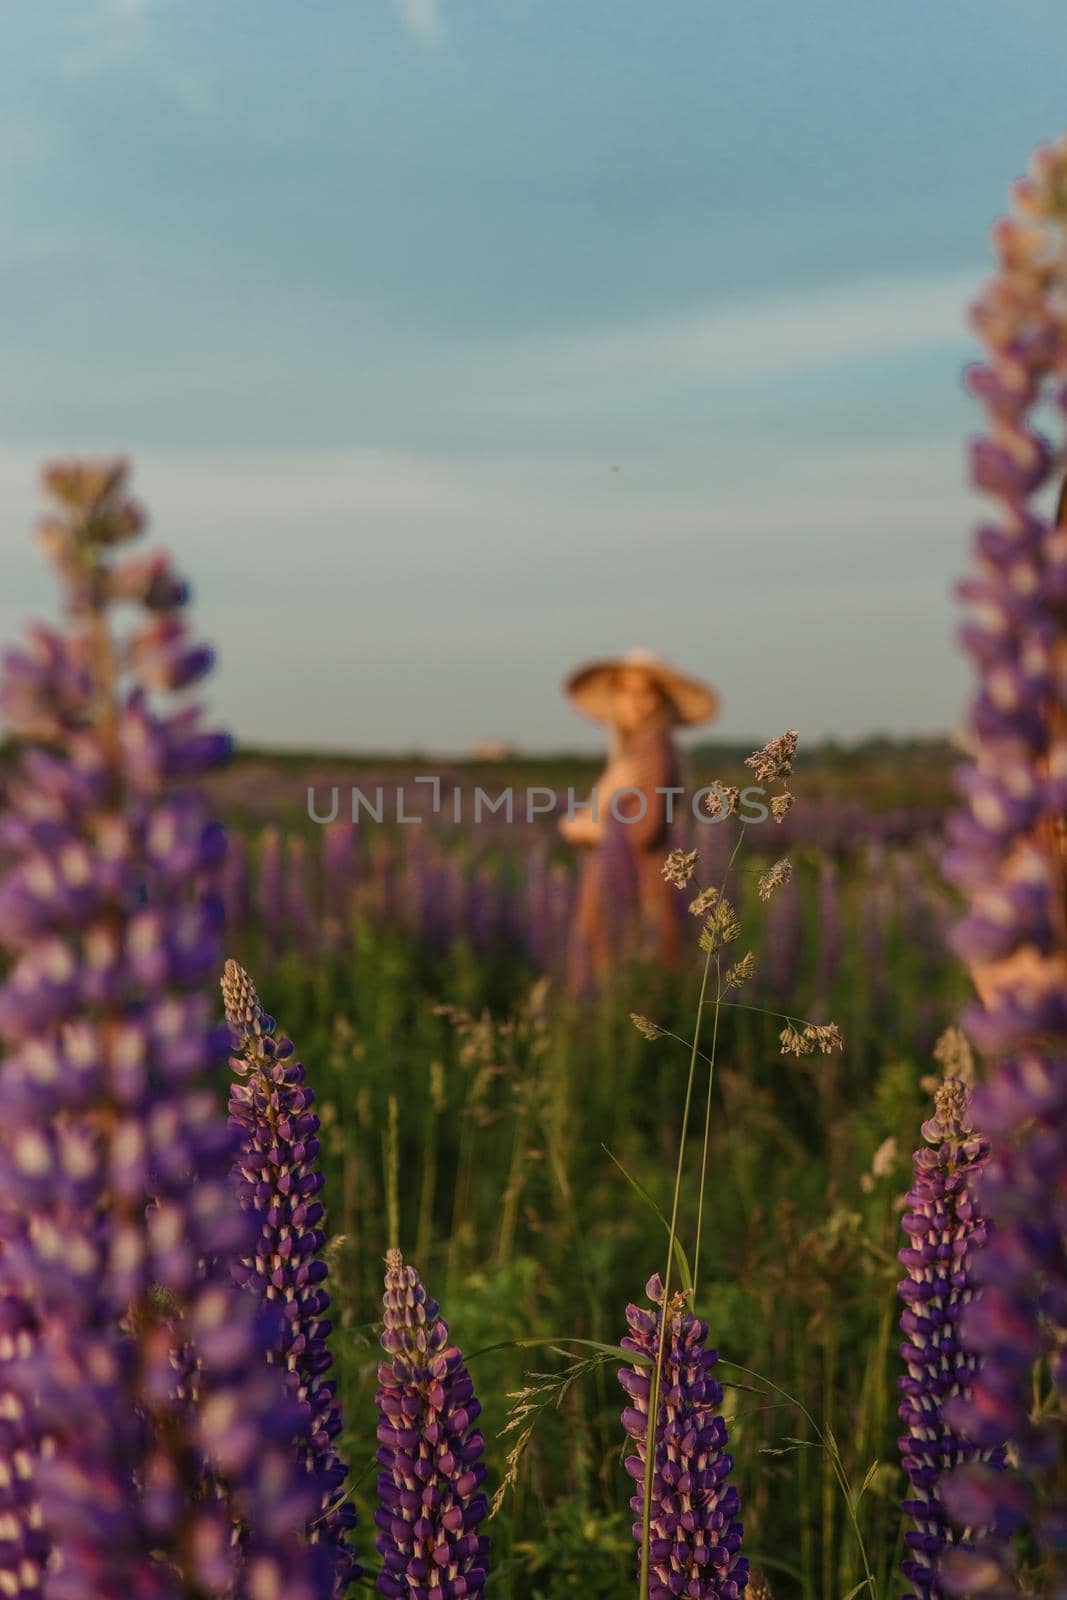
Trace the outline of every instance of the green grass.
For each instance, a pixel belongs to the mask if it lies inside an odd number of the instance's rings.
[[[517,960],[480,961],[461,945],[434,955],[397,931],[362,923],[344,948],[313,962],[294,950],[270,957],[252,926],[230,951],[255,974],[264,1002],[295,1040],[319,1099],[330,1224],[335,1356],[360,1515],[359,1548],[372,1572],[376,1337],[383,1257],[390,1239],[390,1165],[396,1159],[395,1229],[471,1362],[482,1406],[492,1493],[506,1468],[508,1407],[530,1372],[562,1375],[561,1342],[578,1338],[614,1345],[625,1330],[624,1308],[665,1260],[663,1226],[622,1175],[620,1163],[669,1215],[689,1052],[669,1039],[646,1042],[627,1019],[635,1009],[690,1039],[702,958],[694,947],[691,975],[675,980],[645,970],[620,972],[609,991],[579,1006],[533,979]],[[896,1452],[898,1209],[925,1109],[930,1043],[956,1016],[963,981],[949,964],[919,950],[895,915],[873,971],[864,949],[868,870],[854,863],[845,873],[846,948],[827,1007],[846,1035],[844,1054],[797,1060],[778,1055],[778,1023],[751,1011],[721,1011],[697,1306],[719,1351],[748,1551],[765,1567],[779,1600],[843,1600],[863,1581],[862,1544],[881,1600],[899,1597],[901,1475]],[[488,1528],[495,1548],[490,1592],[498,1600],[637,1594],[620,1415],[623,1399],[611,1362],[594,1363],[542,1411],[516,1483]],[[679,1236],[689,1244],[697,1216],[704,1081],[699,1072],[679,1200]],[[816,856],[800,864],[807,948],[788,1007],[804,1016],[814,972]],[[892,1135],[900,1156],[888,1178],[868,1178],[874,1151]],[[490,1021],[464,1028],[436,1011],[443,1002]],[[757,916],[749,911],[738,953],[761,941]]]

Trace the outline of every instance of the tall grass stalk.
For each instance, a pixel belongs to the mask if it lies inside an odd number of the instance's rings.
[[[832,1593],[834,1562],[834,1541],[836,1504],[833,1454],[825,1449],[822,1456],[821,1510],[822,1518],[822,1591],[826,1596]],[[825,1437],[837,1440],[833,1430],[834,1418],[834,1391],[836,1379],[836,1336],[832,1320],[824,1324],[823,1345],[823,1425]]]
[[[854,1595],[865,1589],[872,1600],[878,1600],[878,1585],[872,1571],[864,1537],[858,1516],[858,1507],[870,1481],[871,1468],[867,1472],[858,1493],[854,1490],[843,1461],[833,1429],[820,1427],[803,1401],[763,1375],[720,1356],[720,1363],[757,1381],[795,1407],[805,1419],[817,1439],[829,1462],[832,1475],[845,1502],[849,1523],[853,1534],[864,1575],[863,1581],[850,1592]],[[824,1593],[831,1593],[828,1583]]]
[[[438,1122],[444,1103],[443,1066],[435,1059],[429,1067],[429,1090],[426,1103],[421,1154],[422,1170],[420,1189],[415,1258],[421,1262],[429,1261],[433,1229],[433,1216],[437,1182]]]
[[[468,1082],[460,1115],[460,1135],[455,1179],[453,1191],[446,1266],[446,1290],[450,1300],[454,1298],[457,1288],[461,1251],[469,1235],[471,1209],[473,1204],[472,1183],[473,1150],[475,1139],[475,1128],[470,1080]]]
[[[700,1272],[701,1250],[706,1181],[709,1153],[714,1077],[720,1018],[724,995],[720,952],[716,947],[714,954],[716,973],[716,993],[713,1009],[712,1041],[708,1058],[708,1073],[696,1231],[693,1258],[693,1300],[695,1305]],[[724,872],[720,893],[724,895],[726,884],[743,842],[745,830],[743,826],[738,829],[737,839]],[[698,1027],[694,1031],[694,1048],[696,1047],[699,1019],[702,1015],[704,990],[702,986],[701,997],[698,1007]]]
[[[520,1108],[515,1114],[510,1160],[503,1194],[494,1255],[495,1264],[500,1265],[509,1260],[514,1249],[519,1203],[523,1188],[527,1158],[527,1117]]]
[[[673,1266],[686,1143],[693,1089],[699,1052],[699,1037],[713,950],[710,942],[705,957],[695,1020],[674,1184],[666,1263],[662,1277],[663,1293],[659,1330],[657,1359],[651,1375],[646,1437],[639,1589],[639,1600],[648,1600],[650,1563],[652,1508],[657,1448],[660,1388],[670,1304],[671,1271]]]
[[[708,1074],[696,1232],[693,1259],[693,1296],[695,1301],[699,1280],[706,1180],[709,1153],[714,1074],[719,1028],[720,1006],[722,995],[722,979],[720,955],[715,953],[717,995],[713,1013],[712,1041],[708,1059]]]
[[[386,1197],[387,1236],[390,1251],[399,1249],[400,1229],[399,1185],[399,1112],[397,1096],[391,1094],[388,1098],[388,1118],[385,1139],[385,1158],[384,1162]]]

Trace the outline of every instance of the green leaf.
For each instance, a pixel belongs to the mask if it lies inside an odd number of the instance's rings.
[[[464,1356],[468,1362],[488,1354],[504,1350],[521,1350],[541,1348],[566,1356],[573,1353],[563,1347],[570,1345],[594,1351],[609,1359],[633,1366],[652,1366],[652,1359],[639,1352],[628,1350],[620,1346],[567,1335],[538,1338],[530,1337],[505,1340],[478,1349]]]
[[[626,1168],[606,1145],[601,1145],[605,1152],[639,1197],[661,1223],[669,1238],[671,1231],[669,1222],[645,1187]],[[674,1237],[674,1256],[681,1280],[682,1288],[688,1292],[692,1290],[692,1275],[688,1259],[679,1239]]]
[[[802,1572],[796,1567],[778,1557],[769,1555],[758,1549],[753,1550],[746,1544],[746,1553],[752,1562],[762,1568],[772,1571],[780,1571],[787,1574],[802,1586],[804,1581]]]
[[[869,1465],[862,1483],[853,1494],[853,1505],[857,1506],[866,1492],[870,1487],[875,1478],[880,1463],[877,1458]]]

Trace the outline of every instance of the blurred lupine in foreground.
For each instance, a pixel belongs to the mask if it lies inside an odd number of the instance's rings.
[[[954,934],[956,949],[972,966],[983,1003],[964,1024],[993,1064],[974,1102],[974,1116],[995,1142],[982,1200],[997,1229],[975,1266],[985,1289],[963,1321],[964,1338],[983,1360],[968,1405],[958,1407],[958,1423],[982,1447],[1014,1442],[1022,1471],[1017,1479],[964,1467],[945,1491],[949,1508],[963,1523],[1009,1526],[1026,1516],[1034,1529],[1048,1590],[1062,1593],[1067,1580],[1067,1504],[1064,1415],[1067,1389],[1067,943],[1063,816],[1067,806],[1067,524],[1045,509],[1055,452],[1035,427],[1038,408],[1061,426],[1067,399],[1067,137],[1035,154],[1029,176],[1014,187],[1016,217],[999,221],[992,235],[999,269],[974,308],[973,323],[986,349],[986,362],[970,373],[970,388],[988,412],[988,432],[972,448],[973,481],[995,501],[996,515],[977,531],[973,569],[960,591],[975,613],[962,633],[980,679],[971,714],[978,755],[965,777],[969,808],[952,820],[946,868],[968,893],[969,913]],[[951,1580],[956,1593],[994,1594],[1005,1559],[993,1543]]]
[[[934,1116],[923,1124],[924,1145],[913,1156],[914,1181],[901,1224],[909,1242],[898,1254],[908,1273],[898,1287],[904,1306],[900,1324],[906,1342],[900,1348],[907,1372],[898,1381],[903,1399],[898,1413],[907,1430],[900,1443],[904,1468],[911,1485],[911,1496],[902,1506],[917,1526],[904,1537],[911,1553],[902,1568],[916,1591],[907,1600],[940,1599],[945,1593],[940,1580],[941,1558],[946,1547],[958,1545],[960,1537],[947,1519],[940,1497],[940,1482],[947,1471],[980,1455],[978,1448],[957,1432],[952,1423],[952,1403],[969,1392],[977,1362],[960,1344],[961,1313],[972,1297],[971,1268],[975,1251],[985,1242],[989,1231],[979,1201],[979,1182],[989,1156],[989,1141],[972,1131],[968,1088],[959,1079],[947,1078],[936,1091]],[[993,1466],[1003,1466],[1003,1451],[996,1451]]]
[[[6,1378],[7,1363],[32,1356],[36,1322],[28,1302],[10,1288],[0,1259],[0,1459],[0,1594],[16,1597],[39,1595],[50,1545],[37,1495],[34,1466],[37,1445],[27,1403]],[[6,1225],[0,1237],[8,1240],[13,1236]]]
[[[57,1600],[114,1594],[145,1597],[245,1595],[251,1600],[314,1600],[329,1593],[328,1573],[301,1535],[313,1497],[290,1456],[291,1408],[262,1355],[267,1331],[253,1301],[231,1282],[227,1256],[246,1247],[247,1226],[228,1179],[233,1140],[208,1081],[225,1055],[204,985],[216,963],[220,909],[214,886],[224,841],[193,795],[172,784],[216,765],[229,749],[225,736],[200,731],[195,709],[154,713],[146,692],[181,690],[210,668],[211,652],[190,644],[178,612],[187,594],[162,555],[118,558],[144,523],[118,464],[53,466],[44,480],[59,509],[41,526],[41,545],[62,579],[69,624],[65,633],[34,627],[25,648],[6,656],[0,702],[21,748],[0,827],[0,845],[11,863],[0,892],[0,933],[13,961],[0,995],[0,1027],[7,1049],[0,1071],[0,1173],[3,1305],[25,1324],[4,1365],[6,1424],[22,1420],[23,1438],[11,1464],[21,1481],[31,1467],[51,1558],[42,1588]],[[33,1591],[41,1549],[20,1502],[2,1546],[3,1592]],[[122,639],[112,632],[112,609],[121,601],[147,612]]]
[[[486,1472],[481,1460],[485,1443],[476,1423],[481,1410],[467,1369],[434,1300],[428,1295],[415,1270],[404,1263],[400,1250],[390,1249],[386,1261],[382,1346],[387,1359],[379,1364],[378,1497],[376,1546],[384,1561],[377,1587],[393,1600],[457,1600],[482,1593],[487,1577],[489,1540],[477,1532],[488,1508],[481,1486]]]
[[[645,1286],[653,1311],[631,1304],[627,1308],[628,1333],[621,1346],[646,1358],[648,1363],[620,1369],[619,1381],[632,1402],[622,1411],[622,1423],[637,1449],[624,1463],[638,1489],[630,1504],[635,1515],[634,1536],[640,1549],[642,1539],[648,1427],[653,1370],[660,1368],[658,1417],[652,1487],[649,1600],[672,1600],[679,1595],[695,1600],[737,1600],[748,1584],[748,1561],[740,1553],[742,1537],[739,1493],[727,1480],[732,1466],[725,1420],[719,1413],[723,1390],[711,1374],[718,1358],[715,1350],[706,1348],[707,1325],[690,1311],[685,1293],[674,1295],[668,1304],[663,1358],[659,1358],[664,1297],[658,1274]]]
[[[355,1523],[355,1511],[345,1494],[346,1467],[333,1442],[343,1426],[334,1383],[326,1378],[332,1363],[327,1341],[330,1330],[323,1206],[316,1197],[324,1181],[318,1166],[318,1118],[313,1111],[314,1096],[289,1039],[275,1034],[275,1020],[263,1010],[251,977],[233,960],[226,961],[222,983],[226,1015],[236,1051],[230,1062],[237,1077],[230,1091],[230,1121],[241,1139],[234,1169],[243,1206],[256,1218],[258,1235],[251,1253],[235,1266],[237,1281],[281,1312],[268,1358],[286,1371],[302,1415],[298,1443],[302,1457],[322,1484],[322,1499],[309,1525],[309,1538],[327,1549],[335,1575],[335,1595],[342,1595],[359,1570],[346,1540]]]

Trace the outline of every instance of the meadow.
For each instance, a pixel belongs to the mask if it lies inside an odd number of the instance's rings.
[[[564,974],[575,866],[549,817],[529,825],[435,819],[414,778],[428,763],[246,755],[214,781],[213,802],[239,839],[227,885],[227,951],[256,975],[261,998],[295,1041],[319,1097],[336,1317],[333,1341],[362,1528],[369,1525],[374,1479],[372,1442],[357,1420],[372,1415],[382,1257],[398,1240],[440,1302],[470,1365],[482,1404],[491,1489],[500,1485],[513,1435],[501,1437],[518,1390],[537,1388],[537,1425],[514,1484],[491,1522],[494,1594],[527,1597],[624,1594],[634,1566],[615,1369],[608,1361],[574,1373],[575,1338],[617,1344],[626,1307],[661,1263],[663,1227],[620,1170],[637,1177],[661,1210],[669,1210],[688,1055],[676,1042],[644,1039],[628,1019],[635,1011],[688,1038],[699,984],[698,926],[691,924],[688,971],[668,976],[637,963],[623,946],[610,987],[568,996]],[[968,985],[943,942],[956,902],[937,871],[935,841],[958,758],[946,745],[873,744],[861,751],[822,749],[800,755],[790,816],[749,829],[731,892],[758,965],[747,1010],[726,1010],[721,1025],[699,1310],[719,1351],[747,1548],[782,1596],[846,1595],[863,1576],[855,1533],[829,1456],[790,1393],[838,1442],[864,1536],[882,1596],[903,1593],[897,1408],[900,1212],[938,1064],[932,1054]],[[582,788],[596,779],[591,761],[561,759],[450,766],[445,788]],[[780,1055],[778,1013],[836,1020],[846,1040],[842,1054],[799,1060]],[[389,795],[383,821],[309,823],[307,788],[324,814],[333,788]],[[689,821],[702,883],[719,881],[737,828]],[[744,781],[740,749],[695,751],[693,783]],[[682,1234],[695,1222],[702,1127],[694,1122],[682,1204]],[[757,874],[786,853],[795,876],[767,905],[754,893]],[[390,825],[396,787],[424,818],[415,826]]]
[[[184,621],[189,589],[163,552],[127,553],[145,525],[123,460],[49,465],[37,544],[60,580],[62,624],[35,624],[3,659],[0,837],[0,1595],[23,1600],[340,1600],[359,1583],[395,1600],[542,1600],[636,1594],[639,1600],[1003,1600],[1067,1595],[1067,451],[1038,432],[1067,407],[1067,138],[1037,151],[993,237],[999,270],[971,314],[988,358],[968,379],[989,424],[971,448],[972,479],[995,509],[976,531],[962,636],[977,677],[960,753],[938,740],[808,748],[793,729],[761,730],[757,747],[695,747],[661,889],[673,886],[688,961],[651,960],[624,895],[611,907],[611,963],[597,974],[575,962],[576,866],[555,828],[562,794],[586,792],[596,767],[584,756],[456,762],[239,751],[186,696],[215,663]],[[622,823],[595,838],[597,870],[623,889]]]

